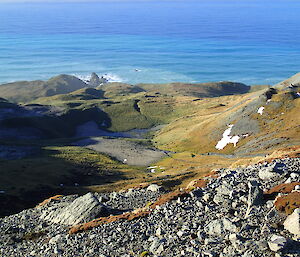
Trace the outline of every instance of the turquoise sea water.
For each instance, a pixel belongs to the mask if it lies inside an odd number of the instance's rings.
[[[247,84],[273,84],[300,71],[300,1],[282,0],[271,1],[243,0],[235,1],[231,0],[165,1],[123,1],[117,2],[77,3],[46,3],[0,4],[0,83],[19,80],[44,79],[63,73],[86,76],[92,72],[109,75],[112,79],[129,83],[150,82],[169,82],[173,81],[200,82],[226,80],[243,82]]]

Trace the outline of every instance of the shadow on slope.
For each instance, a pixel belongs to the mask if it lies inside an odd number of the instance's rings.
[[[35,144],[24,144],[28,147],[35,147],[38,151],[36,155],[20,159],[10,160],[0,159],[0,203],[1,207],[0,212],[0,216],[3,216],[18,212],[26,208],[32,207],[46,198],[58,194],[82,194],[90,190],[87,188],[91,186],[108,185],[120,181],[125,181],[139,172],[139,169],[125,165],[107,156],[85,148],[73,146],[66,142],[55,143],[51,144],[45,142],[44,144],[39,143]],[[5,142],[0,146],[5,147]]]

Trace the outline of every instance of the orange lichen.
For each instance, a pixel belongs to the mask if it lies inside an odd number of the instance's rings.
[[[293,192],[291,193],[283,196],[277,197],[274,204],[277,210],[284,213],[289,214],[291,214],[295,209],[300,208],[300,192]]]
[[[46,199],[42,202],[37,205],[37,207],[43,206],[50,202],[52,200],[62,200],[60,199],[64,196],[62,195],[56,195],[51,197],[47,199]]]

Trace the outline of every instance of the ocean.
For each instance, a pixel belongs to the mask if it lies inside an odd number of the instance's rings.
[[[231,81],[243,82],[249,85],[258,84],[274,84],[300,71],[300,1],[284,0],[265,1],[261,0],[234,0],[131,1],[123,0],[119,1],[71,3],[0,3],[0,83],[22,80],[46,79],[59,74],[71,74],[84,78],[92,72],[107,76],[113,81],[120,81],[133,84],[143,82],[147,83],[186,82]]]

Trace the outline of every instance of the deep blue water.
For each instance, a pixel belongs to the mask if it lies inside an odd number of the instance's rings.
[[[115,79],[131,83],[146,82],[169,82],[174,81],[197,82],[227,80],[243,82],[249,84],[270,84],[278,82],[300,71],[300,1],[282,0],[267,1],[259,0],[208,0],[156,1],[146,2],[142,1],[134,2],[124,0],[119,2],[75,3],[46,3],[0,4],[0,83],[18,80],[44,79],[63,73],[85,76],[92,72],[113,75]]]

